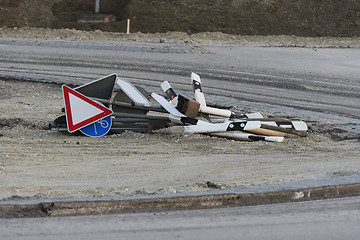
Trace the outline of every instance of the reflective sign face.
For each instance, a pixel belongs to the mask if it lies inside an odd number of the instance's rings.
[[[92,137],[100,137],[106,135],[109,131],[111,127],[112,123],[111,116],[108,116],[93,123],[85,127],[80,129],[81,132],[86,135]]]
[[[67,127],[69,132],[73,132],[84,127],[113,114],[113,111],[105,107],[101,103],[96,102],[84,95],[77,91],[70,88],[65,85],[62,86],[65,108]]]

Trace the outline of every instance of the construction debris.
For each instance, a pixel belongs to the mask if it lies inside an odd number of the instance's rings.
[[[107,134],[120,133],[126,131],[132,131],[146,133],[156,132],[169,134],[178,133],[208,134],[214,136],[238,140],[282,142],[285,137],[302,137],[307,136],[308,125],[302,121],[294,121],[283,118],[269,118],[260,112],[252,113],[243,113],[233,112],[227,109],[214,108],[207,106],[199,74],[191,73],[191,82],[195,100],[182,94],[177,95],[175,91],[167,80],[160,85],[166,97],[155,93],[148,94],[144,89],[118,77],[117,74],[112,74],[73,89],[63,85],[63,90],[65,106],[64,111],[65,115],[59,117],[50,123],[50,128],[54,128],[60,131],[79,132],[92,137],[99,137]],[[120,91],[114,92],[115,84],[119,87]]]

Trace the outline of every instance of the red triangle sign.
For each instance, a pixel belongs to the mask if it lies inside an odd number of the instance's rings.
[[[65,85],[62,86],[62,87],[65,106],[66,118],[68,130],[71,133],[95,122],[112,114],[113,114],[113,111],[96,102],[82,94],[72,89]]]

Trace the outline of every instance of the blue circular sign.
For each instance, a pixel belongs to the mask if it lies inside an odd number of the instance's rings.
[[[111,127],[112,123],[112,121],[111,116],[108,116],[93,123],[87,126],[80,129],[81,132],[86,135],[90,137],[100,137],[106,135],[109,131]]]

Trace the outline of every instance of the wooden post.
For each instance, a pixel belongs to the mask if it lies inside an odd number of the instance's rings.
[[[127,19],[127,29],[126,33],[129,34],[130,32],[130,19]]]

